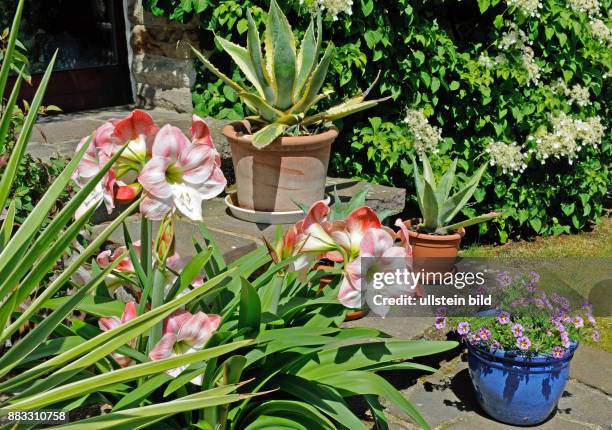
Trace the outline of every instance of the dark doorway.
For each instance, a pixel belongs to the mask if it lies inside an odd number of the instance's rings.
[[[33,85],[23,84],[22,98],[31,99],[45,69],[55,50],[59,50],[54,71],[47,90],[43,104],[48,105],[58,105],[64,112],[127,104],[133,101],[128,60],[125,23],[122,0],[28,0],[25,7],[20,34],[20,39],[27,48]]]

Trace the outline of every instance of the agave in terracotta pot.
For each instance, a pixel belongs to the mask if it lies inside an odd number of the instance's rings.
[[[423,155],[422,161],[423,167],[422,175],[414,158],[413,167],[418,204],[422,215],[422,219],[405,221],[402,229],[403,235],[408,236],[408,240],[412,248],[417,270],[422,269],[430,273],[447,273],[451,271],[455,262],[462,238],[465,234],[465,227],[488,221],[501,214],[493,212],[458,222],[452,223],[456,216],[468,202],[474,193],[487,166],[486,163],[452,195],[451,194],[456,178],[457,159],[455,159],[438,183],[427,157]]]
[[[331,146],[338,133],[330,122],[377,105],[381,100],[365,100],[371,88],[361,94],[325,111],[316,112],[317,104],[328,97],[331,92],[321,92],[334,52],[333,42],[322,51],[322,18],[318,16],[310,22],[298,50],[291,26],[276,1],[271,0],[264,37],[265,59],[263,54],[257,26],[248,10],[247,48],[217,36],[216,41],[231,57],[253,87],[248,88],[234,81],[220,71],[200,52],[194,49],[196,56],[203,62],[204,66],[231,87],[254,114],[243,121],[227,126],[223,132],[230,143],[237,185],[237,202],[240,207],[265,212],[285,212],[298,210],[294,200],[309,205],[323,198]]]

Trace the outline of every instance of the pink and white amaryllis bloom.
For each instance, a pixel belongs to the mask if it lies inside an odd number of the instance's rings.
[[[193,352],[203,349],[207,342],[217,330],[221,321],[221,316],[213,314],[208,315],[202,312],[194,314],[184,310],[177,310],[168,317],[164,322],[163,335],[161,339],[150,352],[149,357],[153,360],[159,360]],[[182,366],[177,368],[166,370],[166,373],[175,377],[181,374],[188,366]],[[190,381],[195,384],[201,385],[202,381],[202,374]]]
[[[364,206],[355,210],[348,216],[346,220],[336,221],[332,222],[331,235],[335,242],[345,250],[349,258],[349,261],[355,258],[359,255],[361,241],[365,234],[370,228],[374,228],[378,229],[382,228],[382,224],[375,212],[367,206]],[[329,253],[325,256],[333,261],[341,262],[343,258],[342,254],[337,253]]]
[[[81,150],[83,146],[89,144],[84,155],[78,164],[72,175],[72,179],[79,187],[83,187],[95,176],[100,172],[108,160],[108,158],[102,155],[100,148],[108,143],[114,127],[114,121],[108,121],[96,130],[91,138],[89,137],[83,138],[77,146],[77,152]],[[112,167],[104,176],[101,181],[97,183],[94,189],[87,197],[77,210],[75,214],[76,218],[80,218],[88,210],[103,201],[109,213],[114,209],[114,188],[116,180],[116,172]]]
[[[151,151],[154,140],[159,130],[159,128],[148,113],[142,110],[136,109],[124,118],[116,122],[113,134],[113,141],[105,146],[105,154],[110,157],[119,149],[126,144],[128,145],[117,161],[117,170],[120,177],[129,171],[139,172],[144,165]]]
[[[191,143],[178,128],[166,124],[158,133],[153,143],[151,159],[147,162],[138,178],[145,191],[146,195],[140,206],[141,211],[148,219],[160,220],[169,212],[176,210],[184,216],[195,221],[202,221],[202,200],[210,199],[222,192],[226,185],[226,180],[220,168],[220,159],[216,150],[210,145]]]
[[[372,284],[375,274],[382,273],[394,272],[408,268],[408,261],[406,251],[403,247],[394,246],[395,239],[387,230],[380,228],[370,228],[364,235],[360,244],[359,257],[345,266],[345,273],[338,296],[339,301],[348,308],[359,308],[362,304],[362,290],[366,283],[370,286],[368,292],[372,291]],[[385,295],[395,294],[394,286],[390,286],[384,291]],[[372,307],[368,296],[365,301]]]
[[[120,326],[137,317],[136,302],[130,302],[126,304],[121,318],[116,317],[116,316],[100,318],[98,322],[100,328],[104,331],[108,331]],[[128,366],[132,360],[130,357],[117,353],[112,353],[111,355],[116,362],[122,367]],[[128,343],[129,346],[134,347],[137,339],[135,338]]]

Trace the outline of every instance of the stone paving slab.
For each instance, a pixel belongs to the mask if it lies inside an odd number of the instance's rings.
[[[432,375],[421,377],[417,384],[401,390],[403,395],[414,404],[431,426],[436,429],[502,429],[521,428],[494,421],[481,410],[477,402],[466,364],[460,356],[448,362],[442,365],[439,371]],[[610,429],[612,425],[612,398],[602,392],[587,386],[578,381],[570,379],[560,401],[556,412],[547,422],[531,428],[544,430],[553,429]],[[405,428],[409,425],[414,425],[407,416],[392,404],[385,401],[388,413],[399,419],[398,429]],[[600,368],[601,362],[592,362],[593,367]]]
[[[588,345],[580,345],[575,354],[571,364],[570,373],[570,377],[577,380],[586,385],[597,389],[608,395],[612,395],[612,354],[606,352],[592,347]]]

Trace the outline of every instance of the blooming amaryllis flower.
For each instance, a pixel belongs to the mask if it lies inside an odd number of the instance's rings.
[[[526,336],[521,336],[516,339],[516,345],[518,349],[525,351],[529,349],[531,345],[531,343],[530,339]]]
[[[436,329],[441,330],[446,328],[447,318],[445,317],[436,317],[435,323],[434,325]]]
[[[367,231],[361,241],[360,246],[359,257],[345,266],[345,273],[338,296],[339,301],[348,308],[359,308],[361,304],[362,281],[368,282],[372,280],[375,273],[382,273],[393,272],[407,268],[406,249],[394,245],[394,237],[383,229],[372,228]],[[394,293],[393,285],[385,288],[385,293],[390,294]],[[388,307],[379,311],[384,312]]]
[[[468,334],[470,330],[470,326],[468,322],[459,322],[457,326],[457,333],[463,336]]]
[[[486,341],[490,339],[491,337],[491,331],[488,329],[484,327],[481,327],[478,331],[477,333],[479,338],[484,341]]]
[[[161,339],[149,353],[149,357],[154,361],[202,350],[207,342],[217,330],[221,321],[220,315],[210,314],[208,315],[202,312],[194,314],[184,310],[178,310],[173,313],[165,320],[163,330],[163,335]],[[187,365],[176,368],[167,370],[166,373],[175,377],[182,373],[187,367]],[[198,385],[202,385],[202,375],[191,380],[191,382]]]
[[[577,315],[572,318],[572,322],[575,328],[579,329],[584,327],[584,322],[583,318]]]
[[[519,323],[514,323],[516,324],[512,325],[511,330],[512,334],[517,338],[522,336],[524,331],[524,330],[523,326]]]
[[[170,125],[165,125],[157,134],[152,146],[152,157],[145,165],[137,179],[143,187],[146,195],[140,206],[140,211],[150,220],[160,220],[169,212],[176,210],[184,216],[195,221],[202,221],[202,200],[210,199],[222,192],[226,185],[226,180],[220,168],[220,159],[216,150],[207,144],[198,144],[190,142],[179,129]]]
[[[137,317],[136,302],[130,302],[126,304],[121,318],[116,317],[116,316],[100,318],[98,322],[100,328],[104,331],[108,331],[120,326]],[[117,353],[112,353],[111,356],[121,367],[125,367],[129,365],[132,360],[130,357]],[[128,342],[128,346],[134,347],[137,339],[135,338]]]
[[[136,109],[124,118],[115,123],[113,135],[114,139],[104,148],[104,153],[110,158],[119,148],[127,143],[127,147],[121,155],[117,162],[117,169],[120,176],[130,170],[138,172],[142,167],[146,161],[147,157],[151,155],[151,151],[154,140],[159,130],[159,128],[148,113],[142,110]]]
[[[510,323],[510,314],[506,311],[502,311],[498,314],[497,319],[498,323],[504,325]]]
[[[556,346],[552,348],[552,357],[556,359],[561,359],[563,358],[565,354],[565,350],[563,347],[559,346]]]
[[[380,229],[382,225],[378,217],[374,211],[366,205],[351,212],[346,220],[334,221],[331,227],[331,235],[335,242],[345,250],[350,260],[356,258],[359,254],[361,242],[366,232],[371,228]],[[336,255],[328,254],[328,257],[334,261],[342,261],[342,255],[338,253]]]

